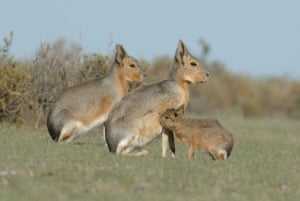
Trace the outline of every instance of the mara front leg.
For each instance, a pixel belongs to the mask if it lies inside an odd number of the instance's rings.
[[[192,144],[190,145],[189,146],[189,147],[187,155],[189,159],[192,159],[196,150],[196,147]]]
[[[169,148],[171,152],[171,155],[174,159],[176,155],[175,154],[175,146],[174,135],[172,130],[164,129],[163,133],[162,134],[162,157],[166,157],[166,153],[168,148]]]

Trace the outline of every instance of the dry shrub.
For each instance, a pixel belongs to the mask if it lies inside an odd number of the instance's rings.
[[[170,67],[172,64],[173,60],[170,58],[166,56],[162,56],[164,57],[156,57],[152,64],[152,67],[149,67],[148,69],[147,76],[147,80],[145,81],[150,82],[157,81],[167,79],[168,74]]]
[[[91,55],[84,55],[83,58],[83,63],[82,67],[78,73],[77,77],[79,78],[79,82],[83,82],[87,80],[100,78],[104,76],[109,70],[112,62],[112,57],[110,56],[104,56],[97,54],[93,54]]]
[[[35,127],[38,127],[40,121],[48,112],[50,107],[54,101],[64,88],[78,83],[77,75],[79,70],[81,66],[81,47],[75,44],[68,46],[66,44],[66,40],[60,39],[51,44],[47,43],[42,43],[36,53],[35,58],[32,62],[32,76],[36,83],[36,90],[34,94],[34,104],[33,109],[36,115],[36,120]]]
[[[12,44],[13,36],[13,32],[10,32],[10,33],[8,37],[4,37],[3,39],[3,43],[5,44],[1,45],[0,46],[0,66],[2,66],[6,64],[9,59],[11,59],[9,54],[10,48]]]
[[[189,107],[191,111],[200,112],[208,112],[216,109],[217,107],[219,111],[224,111],[232,107],[234,100],[235,102],[235,98],[232,94],[232,81],[233,79],[231,75],[226,71],[224,66],[216,62],[211,64],[209,63],[203,63],[204,67],[210,72],[210,77],[208,81],[204,84],[199,84],[191,86],[191,104]]]

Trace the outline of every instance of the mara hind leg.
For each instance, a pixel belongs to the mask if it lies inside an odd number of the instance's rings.
[[[225,149],[221,148],[213,148],[215,149],[211,149],[210,148],[209,153],[211,156],[213,160],[226,160],[228,158],[227,153],[227,151]]]
[[[175,146],[174,135],[172,130],[168,130],[166,128],[162,134],[162,157],[166,157],[166,153],[168,148],[169,148],[171,152],[171,155],[174,159],[176,155],[175,154],[175,150],[176,152]]]
[[[117,149],[116,154],[123,155],[140,156],[145,156],[149,154],[149,152],[145,150],[140,146],[137,146],[136,143],[136,138],[132,136],[130,137],[128,137],[120,141],[117,147]]]
[[[69,122],[62,130],[60,135],[59,142],[63,142],[68,143],[72,142],[73,140],[82,135],[88,133],[88,131],[92,128],[85,125],[81,122],[77,120],[72,120],[74,121]]]
[[[98,124],[102,125],[101,126],[100,128],[105,134],[103,127],[103,121],[102,119],[95,121],[94,121],[87,123],[84,122],[80,119],[75,117],[71,114],[69,114],[69,118],[64,119],[64,125],[62,129],[61,130],[60,135],[58,141],[60,142],[64,142],[68,143],[72,141],[76,138],[84,134],[87,134],[89,130],[90,130],[96,126]],[[103,135],[104,137],[106,136],[104,135]]]
[[[87,132],[91,129],[84,127],[86,126],[82,126],[82,123],[78,121],[79,122],[72,122],[74,123],[70,126],[66,126],[62,131],[59,139],[58,142],[66,143],[70,143],[71,142],[75,139],[84,134],[89,133]]]
[[[50,112],[47,120],[47,125],[49,133],[51,137],[54,141],[60,142],[64,142],[72,136],[76,128],[74,118],[70,111],[66,109],[64,109],[55,114],[52,114],[52,112]]]
[[[149,154],[149,152],[147,150],[143,149],[138,149],[140,150],[132,153],[130,153],[130,155],[137,156],[145,156]]]
[[[228,158],[227,151],[225,149],[221,148],[222,149],[218,149],[217,152],[216,159],[219,160],[226,160]]]
[[[63,143],[68,143],[72,141],[77,136],[73,133],[75,133],[77,129],[76,128],[76,123],[69,123],[68,125],[64,126],[62,130],[61,131],[58,141],[58,142]]]

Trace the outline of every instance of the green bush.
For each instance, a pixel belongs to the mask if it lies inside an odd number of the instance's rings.
[[[27,106],[28,108],[28,98],[32,95],[31,91],[33,84],[31,76],[25,71],[25,67],[21,64],[11,61],[7,62],[7,63],[0,67],[0,121],[7,120],[11,122],[15,122],[19,121],[22,113]]]
[[[10,36],[3,39],[4,44],[0,48],[0,121],[18,122],[21,120],[22,114],[28,106],[28,100],[31,95],[31,91],[33,84],[31,77],[26,70],[26,66],[20,62],[14,60],[9,53],[12,42],[13,36],[13,32],[10,32]]]

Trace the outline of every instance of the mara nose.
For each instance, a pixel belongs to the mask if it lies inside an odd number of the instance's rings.
[[[144,73],[143,76],[144,78],[147,77],[147,74]]]
[[[207,72],[204,74],[208,77],[211,75],[209,74],[211,73]]]

